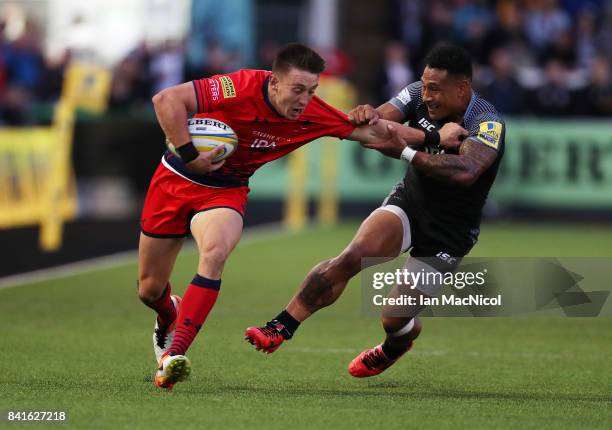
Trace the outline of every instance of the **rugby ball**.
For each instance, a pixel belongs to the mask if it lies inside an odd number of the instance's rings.
[[[232,128],[224,122],[213,118],[201,118],[192,118],[188,120],[188,127],[191,138],[194,145],[199,152],[206,152],[211,150],[224,143],[224,151],[214,158],[212,162],[218,162],[227,158],[238,148],[238,138]],[[176,155],[174,146],[167,138],[166,142],[168,149]]]

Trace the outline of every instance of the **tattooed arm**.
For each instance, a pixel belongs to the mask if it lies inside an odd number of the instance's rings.
[[[414,167],[430,176],[442,181],[462,186],[471,186],[480,176],[484,172],[494,163],[497,157],[497,151],[482,144],[472,138],[468,138],[460,145],[458,154],[430,154],[423,152],[417,152],[412,159],[411,163]]]

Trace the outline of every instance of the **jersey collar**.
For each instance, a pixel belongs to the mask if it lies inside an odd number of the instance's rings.
[[[465,118],[471,110],[477,97],[476,93],[473,91],[472,90],[471,98],[469,103],[467,107],[465,112],[464,117]]]

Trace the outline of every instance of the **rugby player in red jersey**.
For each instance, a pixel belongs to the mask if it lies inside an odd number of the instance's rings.
[[[157,312],[153,341],[158,367],[155,377],[155,386],[171,389],[175,383],[184,380],[190,372],[190,363],[185,354],[213,307],[219,292],[224,263],[240,239],[247,200],[249,177],[262,165],[285,155],[305,144],[322,136],[332,136],[371,144],[391,137],[385,123],[356,127],[349,122],[348,116],[315,96],[319,75],[324,69],[324,60],[307,46],[291,43],[279,50],[271,72],[245,69],[224,75],[218,75],[167,88],[152,98],[158,121],[169,140],[175,145],[178,156],[166,151],[151,181],[142,213],[139,249],[139,298]],[[215,156],[223,151],[222,147],[206,153],[199,153],[191,141],[187,126],[189,112],[223,120],[233,128],[239,139],[238,148],[231,157],[218,163],[211,163]],[[181,298],[172,295],[169,280],[174,263],[186,236],[192,233],[199,252],[197,272]],[[423,132],[399,126],[404,139],[423,139]]]

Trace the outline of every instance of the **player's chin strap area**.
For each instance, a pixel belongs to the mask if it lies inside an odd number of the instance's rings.
[[[397,331],[392,333],[388,333],[389,338],[390,337],[399,337],[403,336],[407,334],[413,329],[414,325],[415,318],[412,318],[405,326]]]

